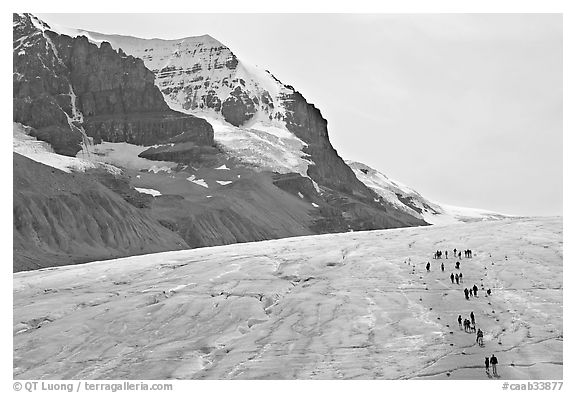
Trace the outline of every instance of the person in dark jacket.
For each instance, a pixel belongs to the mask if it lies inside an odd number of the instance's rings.
[[[478,288],[475,284],[472,289],[475,297],[477,297]]]
[[[490,362],[489,357],[485,357],[485,369],[487,374],[491,373],[490,372],[489,369]]]
[[[478,329],[477,334],[476,342],[481,346],[483,345],[483,333],[481,329]]]
[[[468,288],[465,288],[464,291],[465,297],[467,301],[469,299],[469,295]]]
[[[429,261],[426,265],[426,268],[429,273],[430,270],[430,263]]]
[[[460,328],[462,328],[462,318],[460,314],[458,317],[458,323]]]
[[[498,361],[494,354],[493,353],[490,359],[490,363],[492,366],[493,375],[497,376],[497,367]]]
[[[455,277],[453,273],[450,275],[450,277],[452,284],[454,283],[454,279]]]
[[[443,264],[442,262],[441,267],[442,272],[444,272],[444,262]]]
[[[473,311],[470,313],[470,317],[472,324],[475,324],[475,317]]]

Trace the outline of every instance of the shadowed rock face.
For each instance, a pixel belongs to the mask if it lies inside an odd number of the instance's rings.
[[[94,137],[94,142],[98,144],[102,141],[115,142],[125,142],[133,144],[146,146],[161,143],[165,143],[177,136],[201,146],[211,146],[213,142],[213,129],[205,120],[169,110],[165,112],[132,113],[125,115],[105,115],[86,118],[84,125],[87,135]]]
[[[31,126],[38,130],[33,136],[52,144],[57,154],[74,155],[79,151],[84,128],[88,136],[94,136],[97,141],[127,142],[137,144],[152,145],[179,134],[189,134],[189,140],[201,145],[213,145],[213,130],[206,121],[171,110],[165,102],[161,92],[154,84],[154,74],[146,68],[141,60],[115,50],[105,41],[99,47],[91,43],[83,36],[74,38],[49,31],[43,31],[35,26],[42,23],[30,15],[14,15],[14,121]]]
[[[222,114],[226,121],[235,126],[240,126],[250,119],[256,113],[256,109],[252,100],[238,85],[230,94],[230,97],[227,98],[222,105]]]
[[[313,105],[308,103],[300,93],[296,92],[285,98],[284,105],[287,109],[286,114],[286,124],[288,129],[309,145],[303,150],[310,155],[315,164],[308,167],[308,173],[310,177],[337,190],[353,195],[372,199],[377,196],[357,179],[353,172],[345,163],[332,146],[328,137],[327,122],[322,116],[320,111]]]
[[[14,26],[13,33],[13,121],[32,126],[35,130],[33,136],[52,144],[54,149],[61,154],[73,155],[79,150],[82,137],[81,133],[69,123],[79,120],[74,118],[73,105],[71,98],[71,83],[66,66],[60,62],[48,40],[32,22],[33,16],[14,14],[13,19]]]

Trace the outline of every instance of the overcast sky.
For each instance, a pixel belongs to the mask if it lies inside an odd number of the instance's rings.
[[[342,157],[362,162],[412,187],[431,200],[453,205],[482,208],[510,214],[533,215],[562,215],[562,16],[558,14],[430,14],[426,15],[344,14],[36,14],[47,22],[101,32],[170,39],[209,34],[230,48],[239,58],[269,70],[284,83],[292,85],[320,110],[327,120],[330,139]]]

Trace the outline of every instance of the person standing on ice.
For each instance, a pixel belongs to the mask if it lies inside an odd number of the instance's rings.
[[[473,311],[470,313],[470,317],[472,324],[475,324],[475,317]]]
[[[461,261],[461,252],[462,251],[458,252],[458,257]]]
[[[460,328],[462,328],[462,318],[460,314],[458,317],[458,323]]]
[[[481,329],[478,329],[477,334],[476,341],[481,347],[483,344],[483,333]]]
[[[461,272],[460,271],[459,276],[460,282],[463,282],[463,276]]]
[[[495,376],[499,375],[497,373],[497,367],[498,361],[494,354],[493,353],[490,359],[490,364],[492,365],[493,375]]]
[[[454,256],[455,258],[457,254],[457,250],[455,247],[453,251]]]
[[[487,291],[487,295],[490,296],[491,294],[491,289],[488,289]]]
[[[441,267],[442,272],[444,272],[444,262],[443,264],[442,262]]]
[[[448,259],[448,251],[445,251],[445,258]]]
[[[453,273],[451,273],[450,277],[452,284],[454,283],[454,279],[455,277]]]
[[[458,269],[460,268],[460,262],[457,261],[455,265],[455,268]]]
[[[468,289],[466,288],[465,287],[464,292],[466,300],[469,300]]]
[[[474,296],[477,297],[478,288],[475,284],[472,289],[473,289]]]
[[[457,275],[455,276],[456,282],[456,284],[459,284],[459,276]]]
[[[485,369],[487,374],[490,374],[489,368],[490,362],[489,357],[485,357]]]
[[[429,261],[426,265],[426,268],[429,273],[430,270],[430,263]]]

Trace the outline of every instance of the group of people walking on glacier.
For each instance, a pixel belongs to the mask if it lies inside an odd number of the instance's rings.
[[[476,342],[480,347],[484,347],[484,333],[481,329],[476,327],[476,319],[473,311],[471,311],[469,315],[470,318],[462,318],[462,315],[458,315],[457,319],[459,327],[468,333],[476,332]],[[453,251],[453,256],[459,260],[455,262],[455,267],[458,271],[449,275],[452,284],[456,283],[459,285],[463,283],[463,275],[460,269],[460,263],[462,252],[465,258],[472,258],[473,253],[470,249],[459,251],[455,248]],[[485,357],[485,362],[486,372],[490,377],[490,365],[492,369],[492,374],[496,377],[498,377],[497,369],[498,359],[493,353],[490,357]],[[471,288],[465,288],[464,293],[465,299],[469,300],[473,297],[478,299],[479,288],[475,283]],[[447,260],[448,258],[449,252],[437,250],[433,255],[434,259],[442,259],[443,254]],[[426,262],[426,269],[429,273],[431,269],[430,262]],[[487,288],[486,292],[487,296],[491,296],[491,290]],[[440,266],[443,273],[445,268],[443,261]]]
[[[439,250],[438,250],[433,254],[433,259],[442,259],[442,255],[444,255],[446,260],[447,258],[448,260],[448,253],[449,253],[446,249],[443,254],[443,252]],[[458,251],[455,247],[455,249],[453,249],[453,253],[454,257],[458,257],[460,260],[462,256],[462,251]],[[468,249],[464,251],[464,257],[467,258],[472,258],[472,250]]]

